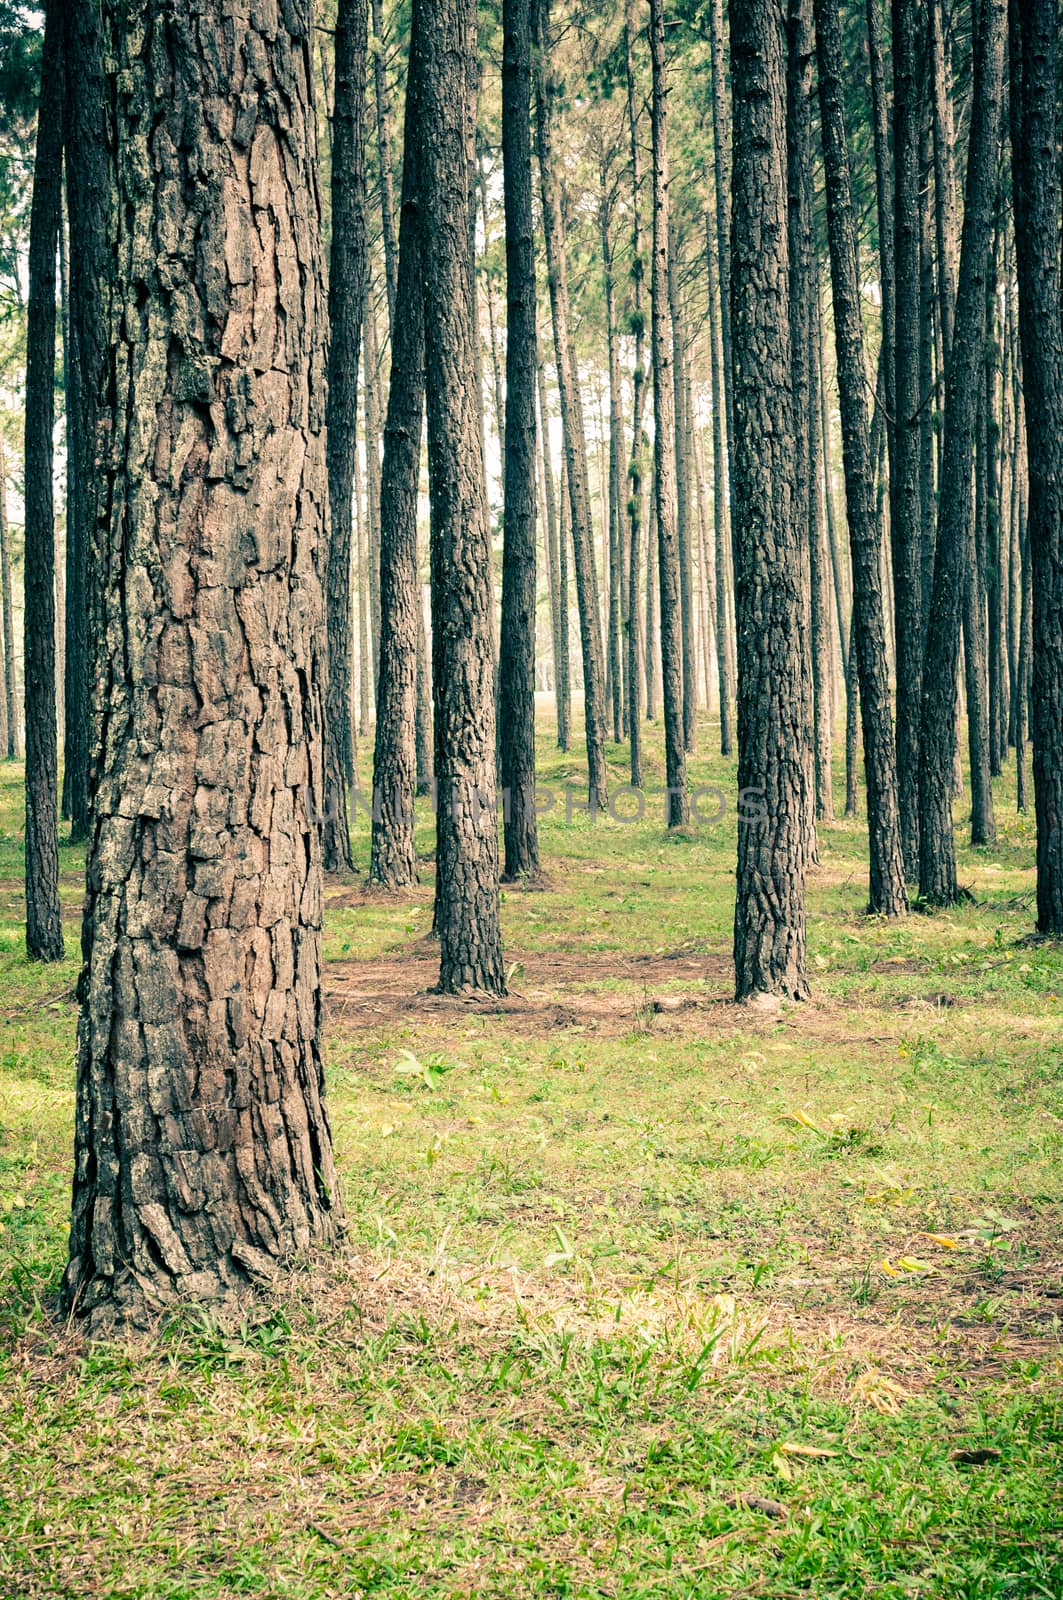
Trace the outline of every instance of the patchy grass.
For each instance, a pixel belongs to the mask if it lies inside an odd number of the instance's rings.
[[[547,889],[505,891],[503,913],[512,995],[484,1006],[432,997],[430,814],[420,820],[424,883],[399,900],[366,893],[358,880],[329,888],[325,976],[332,1114],[350,1224],[345,1252],[299,1265],[271,1297],[224,1325],[190,1309],[149,1341],[88,1348],[49,1314],[66,1244],[80,861],[63,851],[68,962],[33,969],[22,958],[18,771],[0,772],[0,1597],[35,1597],[524,1597],[1016,1597],[1063,1596],[1063,1200],[1063,951],[1031,941],[1032,823],[1014,816],[1008,780],[998,784],[998,847],[961,855],[973,901],[952,914],[891,924],[863,916],[866,835],[854,820],[823,828],[809,896],[813,1002],[756,1018],[730,1004],[734,815],[668,840],[652,803],[640,824],[565,815],[564,782],[579,783],[580,761],[554,751],[543,723],[540,771],[559,799],[541,822]],[[695,762],[695,780],[733,795],[734,767],[715,758]],[[663,789],[663,762],[651,736],[648,786]],[[356,853],[367,862],[365,817],[357,818]]]

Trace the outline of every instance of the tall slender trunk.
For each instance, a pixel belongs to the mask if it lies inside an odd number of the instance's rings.
[[[641,724],[645,670],[639,584],[644,503],[643,470],[643,415],[645,399],[644,346],[645,317],[643,307],[644,266],[641,231],[641,155],[638,136],[638,105],[633,54],[634,24],[634,0],[625,0],[625,50],[627,106],[631,185],[631,256],[632,308],[630,324],[634,339],[632,427],[631,454],[628,467],[628,569],[627,573],[628,635],[627,676],[631,786],[642,787]]]
[[[958,898],[952,810],[952,773],[956,743],[956,683],[965,576],[971,561],[972,521],[971,470],[978,384],[985,319],[985,277],[990,238],[1000,124],[1006,10],[1004,0],[982,0],[974,31],[974,68],[966,200],[951,353],[946,366],[946,390],[938,526],[933,589],[924,668],[920,766],[920,891],[929,904],[952,905]]]
[[[612,708],[614,741],[620,743],[627,724],[626,662],[623,655],[623,614],[626,608],[622,603],[623,574],[620,482],[622,470],[623,445],[621,415],[619,356],[615,304],[615,282],[613,266],[612,205],[603,156],[600,160],[600,184],[599,223],[602,253],[609,387],[608,469],[608,546],[609,550],[608,633],[608,658]]]
[[[374,684],[379,674],[380,625],[381,460],[380,449],[381,417],[379,356],[372,286],[370,282],[364,312],[364,333],[363,342],[365,369],[363,388],[365,459],[366,463],[366,524],[369,585],[371,647]]]
[[[722,755],[730,756],[733,742],[732,722],[735,688],[731,651],[729,645],[733,594],[729,518],[729,476],[719,289],[717,243],[710,218],[706,212],[706,257],[708,282],[707,315],[712,396],[714,549],[716,574],[716,639],[721,728],[720,745]]]
[[[1033,756],[1037,841],[1037,929],[1044,936],[1063,937],[1063,340],[1059,314],[1061,289],[1059,255],[1060,178],[1057,108],[1059,31],[1058,12],[1050,0],[1010,0],[1011,103],[1016,255],[1028,449],[1029,500],[1028,538],[1031,573]]]
[[[944,0],[930,0],[928,12],[930,65],[933,109],[933,137],[935,184],[935,220],[938,281],[938,309],[944,365],[946,369],[952,347],[955,311],[956,201],[954,159],[954,132],[950,82],[946,53]]]
[[[919,854],[918,788],[919,732],[923,648],[920,393],[920,228],[918,38],[918,0],[893,0],[894,115],[893,120],[895,179],[894,207],[895,283],[894,376],[891,414],[893,441],[890,482],[890,511],[896,651],[896,726],[898,807],[905,872],[913,881],[917,878]],[[872,9],[878,0],[867,0]]]
[[[320,1033],[322,730],[326,629],[323,588],[328,532],[325,452],[326,340],[309,28],[294,7],[234,29],[228,3],[202,0],[193,28],[169,5],[150,0],[143,11],[152,49],[131,49],[126,5],[105,0],[103,54],[123,66],[111,167],[116,235],[107,378],[111,433],[102,461],[99,591],[103,610],[96,757],[100,763],[89,844],[75,1123],[73,1218],[62,1306],[108,1334],[124,1321],[149,1323],[175,1302],[222,1300],[270,1277],[286,1259],[334,1236],[342,1214],[325,1103]],[[212,248],[184,254],[180,297],[172,292],[175,242],[197,233]]]
[[[334,39],[335,79],[332,128],[331,203],[332,216],[328,300],[330,330],[326,430],[331,529],[327,567],[328,668],[325,699],[325,809],[323,823],[323,860],[326,871],[353,870],[349,825],[348,780],[354,753],[350,707],[351,695],[353,478],[357,443],[358,365],[366,291],[365,142],[365,84],[368,15],[366,0],[339,0]]]
[[[658,585],[658,541],[655,536],[657,483],[655,472],[651,478],[649,494],[649,511],[647,525],[647,563],[645,597],[645,611],[646,617],[644,647],[646,690],[646,720],[655,720],[657,715],[658,671],[660,660],[660,641],[658,619],[659,590]]]
[[[732,483],[737,590],[739,796],[737,886],[734,947],[737,999],[768,993],[806,998],[805,882],[811,842],[814,801],[809,788],[804,693],[803,529],[793,516],[795,468],[793,443],[786,174],[785,15],[755,0],[732,0],[730,11],[734,120],[732,304],[735,433]]]
[[[371,0],[373,78],[374,82],[382,233],[385,263],[385,277],[390,330],[394,335],[398,278],[398,245],[396,239],[394,189],[390,131],[390,109],[388,97],[385,53],[383,0]]]
[[[537,366],[537,382],[539,406],[539,436],[545,518],[544,537],[551,617],[557,737],[558,748],[567,752],[570,742],[569,721],[570,713],[567,629],[562,627],[560,556],[558,528],[558,503],[555,496],[549,437],[549,422],[543,365],[540,359]]]
[[[0,430],[0,608],[2,612],[4,647],[4,678],[3,687],[6,715],[6,755],[9,760],[18,759],[20,754],[16,684],[16,649],[13,618],[10,536],[7,515],[7,483],[5,450],[2,427]]]
[[[659,574],[662,675],[668,826],[683,826],[689,821],[684,714],[686,652],[684,648],[684,608],[676,498],[674,358],[669,315],[669,176],[667,146],[667,90],[664,39],[663,0],[650,0],[650,32],[652,75],[653,216],[651,278],[651,347],[653,376],[655,500]]]
[[[843,58],[837,0],[815,0],[815,19],[837,359],[847,506],[853,569],[853,606],[866,770],[870,864],[869,910],[889,916],[903,915],[908,909],[897,805],[896,761],[890,701],[881,552],[881,526],[875,511],[872,459],[865,400],[866,374],[862,331],[860,292],[849,160],[843,112]]]
[[[369,605],[368,549],[366,521],[359,459],[356,451],[353,491],[354,497],[354,522],[357,544],[359,677],[358,736],[364,739],[369,733],[371,704],[373,697]]]
[[[687,409],[684,381],[685,343],[679,288],[679,271],[676,259],[676,237],[666,198],[667,294],[667,319],[670,324],[673,397],[673,444],[675,487],[675,525],[679,572],[681,619],[682,707],[684,745],[688,753],[694,750],[696,739],[697,698],[693,604],[692,543],[693,499],[690,477],[688,444],[691,424]],[[662,71],[666,72],[663,54],[663,32],[662,28]],[[666,108],[665,89],[662,93],[662,109]]]
[[[504,816],[504,881],[535,880],[540,872],[535,796],[536,477],[536,417],[537,325],[530,127],[531,103],[531,0],[503,0],[502,119],[507,289],[503,563],[499,685],[500,750]]]
[[[423,63],[419,39],[411,39],[406,95],[398,273],[393,324],[391,369],[381,478],[379,671],[377,678],[370,881],[392,890],[417,882],[414,805],[417,774],[416,749],[418,634],[423,635],[423,609],[418,553],[417,516],[425,388],[425,345],[422,275],[422,196],[420,190],[420,151],[426,136],[419,78]]]
[[[709,11],[715,212],[720,295],[720,326],[728,475],[728,482],[733,485],[735,469],[735,423],[733,357],[732,353],[731,230],[732,186],[730,134],[734,113],[728,114],[727,63],[725,49],[723,0],[709,0]],[[732,565],[737,573],[737,553],[732,550]]]
[[[494,664],[490,573],[491,549],[486,514],[480,396],[476,393],[475,332],[469,227],[470,163],[468,159],[471,64],[476,60],[475,0],[415,0],[414,14],[423,62],[419,83],[425,128],[432,134],[420,142],[426,387],[432,516],[431,543],[436,763],[438,789],[436,914],[441,953],[439,990],[453,994],[469,988],[499,994],[505,991],[499,912],[495,761]]]
[[[834,821],[832,770],[834,675],[831,619],[830,564],[825,515],[826,498],[823,469],[822,414],[819,391],[818,327],[814,319],[809,329],[809,357],[812,388],[808,403],[810,460],[809,509],[811,663],[813,690],[813,732],[816,814],[818,821]],[[818,273],[816,293],[818,299]]]
[[[53,497],[53,456],[57,241],[61,220],[63,72],[63,11],[59,0],[49,0],[46,12],[30,224],[25,417],[25,550],[24,665],[26,740],[25,800],[26,806],[25,882],[27,951],[31,960],[56,961],[64,955],[59,899],[55,603],[55,531]]]
[[[583,409],[571,332],[564,228],[552,154],[552,86],[544,60],[549,54],[549,0],[537,0],[538,35],[536,57],[536,130],[548,272],[565,451],[583,665],[585,718],[590,808],[592,815],[605,806],[607,798],[603,656],[598,606],[593,526],[588,485]]]

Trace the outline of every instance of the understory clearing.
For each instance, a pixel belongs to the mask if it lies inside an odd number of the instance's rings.
[[[540,718],[545,888],[503,891],[510,996],[495,1004],[433,996],[431,812],[419,816],[424,882],[402,898],[368,893],[359,879],[328,886],[324,977],[332,1118],[350,1228],[343,1252],[304,1263],[230,1322],[188,1308],[148,1342],[88,1347],[50,1313],[66,1250],[81,859],[63,850],[66,964],[31,968],[22,955],[20,768],[4,766],[0,851],[0,1369],[0,1597],[28,1597],[511,1597],[1027,1597],[1063,1595],[1063,950],[1033,941],[1033,819],[1016,817],[1010,778],[997,783],[997,846],[960,855],[971,900],[955,913],[889,923],[864,916],[867,843],[862,819],[823,826],[808,895],[813,1001],[775,1013],[733,1006],[730,950],[735,844],[733,763],[699,756],[691,778],[724,792],[725,815],[670,839],[662,828],[663,754],[651,728],[644,820],[587,819],[580,811],[581,761],[558,754]],[[368,861],[366,816],[357,813],[356,859]],[[611,746],[613,780],[624,784],[623,750]],[[703,722],[698,745],[712,749],[718,729]]]

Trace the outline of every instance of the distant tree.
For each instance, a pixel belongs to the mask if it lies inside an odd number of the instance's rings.
[[[63,16],[61,0],[50,0],[46,10],[30,230],[25,429],[25,606],[24,618],[26,750],[26,841],[25,866],[27,951],[32,960],[57,961],[64,955],[58,887],[58,800],[55,632],[55,548],[52,469],[53,459],[57,243],[61,217],[63,94]]]
[[[340,1207],[324,1094],[320,1033],[322,690],[326,643],[325,313],[307,23],[273,17],[234,33],[224,0],[204,0],[193,30],[164,3],[146,8],[153,49],[128,54],[125,7],[108,0],[103,9],[104,54],[123,60],[127,93],[116,98],[112,181],[117,229],[113,326],[121,332],[106,361],[110,446],[102,464],[100,726],[94,755],[100,770],[89,843],[75,1122],[73,1221],[62,1303],[99,1331],[149,1320],[176,1298],[215,1301],[269,1275],[284,1258],[334,1234]],[[175,243],[196,230],[204,248],[186,256],[181,296],[169,293]],[[249,103],[241,89],[253,71],[260,91]]]

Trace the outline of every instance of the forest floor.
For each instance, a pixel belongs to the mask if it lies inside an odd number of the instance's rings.
[[[1063,1589],[1063,949],[1032,942],[1033,820],[1015,816],[1012,779],[997,783],[998,844],[960,856],[972,900],[954,913],[890,923],[865,916],[866,832],[862,820],[823,826],[808,901],[813,1000],[770,1015],[732,1005],[734,764],[701,755],[692,775],[726,794],[728,815],[670,839],[661,825],[662,752],[650,733],[648,787],[658,792],[641,824],[565,815],[564,785],[581,795],[579,747],[560,757],[541,718],[541,777],[558,798],[541,822],[547,889],[504,891],[510,997],[489,1005],[432,996],[430,812],[420,818],[425,881],[400,899],[366,893],[359,880],[328,887],[325,977],[331,1110],[350,1228],[344,1252],[305,1264],[236,1323],[188,1311],[147,1340],[89,1348],[51,1314],[66,1247],[81,860],[62,851],[69,958],[61,968],[29,967],[22,952],[20,769],[0,768],[0,1597],[227,1599],[231,1597],[624,1597],[1059,1598]],[[357,859],[368,861],[365,815],[358,814]],[[613,747],[612,774],[625,783],[624,751]],[[698,748],[710,752],[718,730],[703,723]]]

